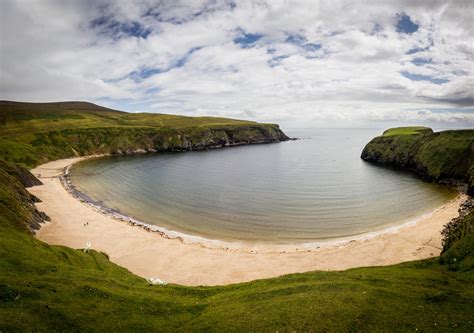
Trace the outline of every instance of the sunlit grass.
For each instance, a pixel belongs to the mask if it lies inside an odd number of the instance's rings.
[[[472,331],[474,325],[471,321],[474,310],[473,270],[460,265],[454,272],[449,265],[442,266],[434,259],[386,267],[352,269],[344,272],[317,272],[289,275],[283,277],[220,287],[149,286],[144,280],[110,262],[105,255],[94,251],[87,253],[63,247],[46,245],[21,232],[0,228],[0,298],[0,327],[3,331],[34,330],[47,331],[52,329],[64,331],[104,331],[113,326],[115,330],[214,331],[339,331],[434,331],[445,332],[453,330]]]
[[[405,135],[414,135],[432,133],[432,131],[430,128],[421,126],[413,126],[409,127],[404,127],[392,128],[385,131],[384,130],[383,136],[388,137],[388,136]]]

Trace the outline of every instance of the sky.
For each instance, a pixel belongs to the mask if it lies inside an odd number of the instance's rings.
[[[286,127],[377,127],[420,124],[440,128],[474,128],[474,1],[415,1],[405,0],[383,1],[244,1],[162,0],[73,1],[63,0],[1,0],[0,5],[0,99],[37,102],[83,100],[126,111],[168,113],[196,116],[211,115],[278,123]]]

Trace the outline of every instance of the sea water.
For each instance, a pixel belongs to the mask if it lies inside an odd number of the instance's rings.
[[[371,138],[382,133],[381,129],[299,129],[285,131],[289,136],[299,136],[300,140],[269,144],[253,145],[194,152],[144,154],[129,156],[105,157],[80,162],[70,170],[71,180],[78,189],[103,205],[144,222],[189,235],[228,241],[287,243],[305,243],[358,235],[381,230],[408,222],[433,210],[455,196],[455,192],[444,187],[423,181],[414,175],[370,164],[360,159],[361,150]]]

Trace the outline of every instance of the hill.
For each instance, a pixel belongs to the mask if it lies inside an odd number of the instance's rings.
[[[446,183],[467,183],[467,193],[474,196],[474,130],[453,130],[434,132],[429,128],[421,127],[390,128],[380,136],[376,137],[369,142],[362,151],[361,158],[369,162],[411,171],[428,180],[433,180]]]
[[[51,160],[75,156],[98,154],[121,154],[138,152],[173,151],[205,149],[236,145],[284,141],[289,139],[276,124],[265,124],[247,121],[213,117],[193,117],[148,113],[128,113],[110,109],[86,102],[28,103],[0,101],[0,159],[30,167]]]

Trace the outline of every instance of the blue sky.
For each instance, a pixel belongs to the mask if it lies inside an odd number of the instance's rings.
[[[474,127],[473,1],[379,1],[213,1],[193,0],[183,1],[121,0],[113,1],[5,0],[0,2],[1,38],[1,58],[0,99],[32,101],[85,100],[128,111],[222,116],[278,123],[288,127],[338,127],[355,126],[380,127],[396,124],[425,124],[437,127]]]

